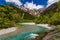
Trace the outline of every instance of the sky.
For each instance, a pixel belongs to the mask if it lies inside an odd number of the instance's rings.
[[[7,4],[11,3],[9,4],[14,4],[20,6],[22,6],[26,8],[33,9],[37,9],[41,8],[48,7],[52,4],[59,1],[60,0],[0,0],[0,4],[2,5]]]

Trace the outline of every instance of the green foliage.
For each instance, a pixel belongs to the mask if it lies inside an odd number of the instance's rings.
[[[25,11],[24,19],[27,20],[31,20],[35,19],[35,17],[26,12]]]
[[[60,11],[58,10],[59,11],[49,10],[51,11],[47,11],[43,13],[36,19],[35,18],[35,23],[47,24],[51,24],[56,25],[60,24]],[[60,2],[59,0],[58,5],[56,9],[60,9]]]
[[[33,22],[33,20],[22,20],[22,22]]]
[[[30,20],[31,19],[32,21],[33,17],[34,16],[32,16],[26,12],[25,12],[22,10],[16,7],[9,5],[0,5],[0,28],[6,28],[16,26],[16,24],[22,22],[22,20],[25,19],[26,20]],[[22,18],[23,12],[25,14],[23,19]]]
[[[56,4],[58,4],[57,7],[58,11],[50,10],[42,13],[39,17],[35,17],[29,14],[29,13],[22,10],[16,7],[9,5],[0,5],[0,28],[5,28],[9,27],[16,26],[17,23],[24,22],[31,22],[34,20],[35,23],[48,24],[46,23],[50,24],[54,24],[55,25],[60,24],[60,1]],[[24,15],[23,16],[23,14],[24,14]],[[31,20],[32,20],[32,21],[31,21]]]
[[[40,23],[47,24],[45,23],[52,24],[59,24],[60,20],[60,13],[55,12],[57,13],[52,13],[41,15],[39,15],[41,16],[37,18],[35,22]]]
[[[60,31],[60,25],[57,25],[57,27]]]
[[[58,9],[60,10],[60,0],[59,1],[57,4]]]

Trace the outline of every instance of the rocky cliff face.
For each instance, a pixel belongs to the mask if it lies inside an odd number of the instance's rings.
[[[57,10],[57,3],[55,3],[51,5],[47,8],[41,8],[37,10],[36,9],[30,10],[26,8],[25,10],[30,14],[34,16],[38,16],[42,13],[49,11],[53,11],[56,12]]]
[[[55,3],[51,5],[42,12],[51,11],[49,10],[53,11],[57,11],[57,3]]]
[[[20,7],[19,8],[26,12],[27,12],[32,15],[34,16],[38,16],[42,13],[49,11],[55,11],[53,12],[57,11],[57,3],[55,3],[46,8],[41,8],[37,10],[36,9],[30,10],[28,8]]]

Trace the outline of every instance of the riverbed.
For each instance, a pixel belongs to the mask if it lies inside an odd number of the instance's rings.
[[[31,40],[40,35],[37,34],[39,33],[46,32],[50,31],[47,29],[39,26],[33,25],[28,25],[24,24],[20,26],[19,26],[16,31],[10,33],[0,36],[0,40]]]

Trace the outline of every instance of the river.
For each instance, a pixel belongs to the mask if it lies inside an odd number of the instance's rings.
[[[19,27],[17,28],[20,30],[16,30],[18,31],[14,33],[17,33],[13,35],[7,34],[11,36],[8,36],[4,35],[7,37],[0,37],[0,40],[31,40],[35,38],[37,37],[35,36],[39,36],[38,33],[46,32],[50,31],[49,30],[40,26],[32,25],[23,24]]]

